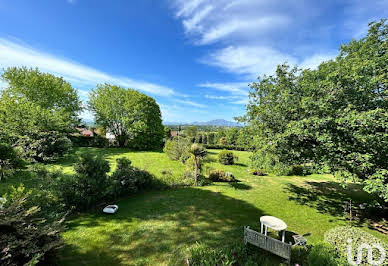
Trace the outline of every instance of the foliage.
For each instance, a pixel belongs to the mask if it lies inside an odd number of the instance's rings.
[[[7,173],[15,169],[24,167],[25,163],[20,157],[21,157],[16,150],[9,145],[8,144],[0,143],[0,181],[5,177]]]
[[[167,140],[171,138],[172,137],[171,134],[171,130],[172,132],[171,128],[170,128],[166,126],[164,126],[164,131],[165,137]]]
[[[215,133],[211,132],[210,131],[207,135],[207,140],[208,138],[207,144],[213,145],[214,143],[215,145]]]
[[[225,165],[233,165],[235,161],[236,157],[234,155],[232,151],[224,150],[218,154],[218,162]]]
[[[44,260],[47,253],[59,247],[62,243],[60,237],[61,225],[64,220],[54,221],[47,221],[39,216],[40,206],[26,207],[30,194],[24,191],[24,188],[19,187],[13,197],[6,197],[6,203],[0,209],[0,259],[3,265],[34,265],[40,261]]]
[[[59,196],[68,207],[74,207],[83,210],[88,208],[109,196],[108,186],[109,188],[109,182],[107,174],[110,170],[109,163],[100,156],[89,153],[81,153],[78,157],[78,161],[74,167],[76,174],[71,176],[65,176],[60,179],[56,190]]]
[[[26,98],[28,102],[34,103],[44,109],[56,113],[60,116],[62,121],[75,125],[79,121],[78,114],[82,109],[82,104],[75,89],[71,87],[70,83],[66,82],[62,77],[57,77],[48,73],[42,73],[36,67],[35,69],[23,67],[12,67],[7,69],[2,73],[2,78],[8,85],[6,91],[12,95]]]
[[[358,249],[361,245],[365,243],[370,245],[377,244],[381,245],[385,250],[388,250],[388,245],[372,235],[366,232],[361,229],[347,226],[340,226],[332,229],[325,233],[325,242],[326,242],[334,246],[338,253],[344,257],[347,257],[348,247],[350,244],[352,248],[352,253],[354,257],[357,257]],[[372,255],[374,261],[378,261],[381,256],[380,252],[376,249],[373,249]],[[362,259],[363,263],[366,263],[368,254],[367,252],[363,252],[363,256]],[[349,244],[348,240],[350,239],[353,241]]]
[[[247,151],[248,149],[248,148],[241,146],[232,146],[228,145],[214,144],[208,144],[203,146],[208,149],[223,149],[232,150],[243,151]]]
[[[228,142],[226,137],[222,137],[218,140],[218,144],[223,145],[228,145]]]
[[[184,134],[188,137],[196,137],[197,135],[197,131],[198,131],[196,126],[190,126],[186,128],[185,127]]]
[[[325,265],[327,266],[348,265],[345,259],[339,255],[335,248],[331,245],[326,243],[318,243],[312,247],[308,255],[308,265],[313,266],[318,266]]]
[[[95,115],[97,124],[101,125],[115,135],[120,147],[126,146],[137,149],[143,150],[159,148],[162,146],[163,139],[165,135],[164,128],[162,124],[160,108],[154,99],[144,94],[132,89],[127,89],[114,85],[105,84],[98,85],[96,89],[92,91],[90,95],[89,106]]]
[[[236,145],[238,137],[239,137],[239,129],[235,127],[232,127],[227,129],[225,135],[226,140],[226,144],[231,145]]]
[[[107,147],[109,146],[109,142],[106,138],[99,135],[90,136],[86,136],[81,135],[77,136],[70,136],[70,139],[74,146],[81,147]]]
[[[388,62],[388,24],[383,20],[371,24],[367,36],[358,40],[354,40],[340,48],[340,54],[336,59],[320,64],[317,70],[300,70],[296,68],[291,68],[285,64],[278,66],[275,75],[261,77],[258,81],[251,84],[250,102],[247,107],[247,113],[243,120],[248,123],[253,133],[253,144],[255,152],[253,159],[255,167],[273,172],[286,173],[292,165],[298,164],[327,165],[332,173],[343,179],[364,182],[366,190],[377,193],[383,198],[387,199],[387,179],[385,174],[388,149],[388,111],[387,99],[388,73],[386,69]]]
[[[250,172],[252,175],[261,176],[265,176],[266,174],[263,170],[259,169],[251,169]]]
[[[190,265],[196,266],[196,265],[200,266],[204,265],[208,266],[245,265],[268,265],[269,263],[268,259],[261,253],[259,253],[257,248],[255,249],[240,244],[229,247],[221,248],[211,248],[203,244],[197,243],[189,248],[189,258],[188,260]]]
[[[195,184],[197,185],[198,178],[200,169],[201,169],[202,163],[206,156],[207,156],[207,152],[206,149],[199,145],[195,143],[193,144],[192,144],[188,152],[190,153],[191,159],[189,162],[191,162],[194,167],[194,174]]]
[[[37,69],[17,68],[7,68],[2,75],[3,80],[8,84],[8,87],[0,92],[0,141],[19,147],[23,150],[23,156],[27,159],[41,162],[53,160],[67,152],[71,146],[66,136],[71,132],[73,127],[78,123],[78,114],[81,109],[81,103],[75,90],[66,82],[61,78],[56,77],[50,74],[42,73]]]
[[[236,181],[232,173],[228,172],[223,171],[225,170],[216,169],[215,170],[211,170],[209,174],[209,179],[214,182],[234,182]]]
[[[142,171],[132,166],[131,165],[131,161],[124,157],[116,159],[117,164],[115,172],[109,177],[110,187],[111,188],[109,192],[114,198],[124,195],[129,195],[138,191],[145,188],[150,188],[153,180],[151,175],[145,171]]]
[[[190,143],[188,139],[183,137],[174,137],[173,139],[169,140],[166,142],[163,150],[167,155],[170,159],[178,161],[179,160],[184,163],[188,158],[188,150],[190,146]]]

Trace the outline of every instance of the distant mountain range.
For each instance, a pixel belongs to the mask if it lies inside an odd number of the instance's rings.
[[[211,126],[230,127],[234,127],[243,126],[240,124],[235,122],[229,121],[222,119],[217,119],[213,120],[205,122],[194,122],[190,123],[172,122],[163,122],[164,125],[187,125],[206,126]]]

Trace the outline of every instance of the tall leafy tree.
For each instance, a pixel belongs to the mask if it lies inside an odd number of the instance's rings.
[[[5,70],[2,75],[2,79],[8,84],[6,88],[0,92],[0,141],[21,147],[26,158],[38,161],[45,161],[54,159],[67,151],[70,146],[69,140],[65,137],[71,132],[78,121],[78,115],[82,107],[76,91],[65,81],[61,78],[46,73],[42,73],[37,69],[23,68],[9,68]]]
[[[255,152],[252,158],[257,167],[283,171],[293,164],[312,163],[319,165],[326,164],[337,176],[346,180],[359,181],[364,184],[365,190],[377,193],[388,202],[388,173],[387,169],[388,153],[388,103],[387,99],[388,73],[388,25],[383,21],[371,23],[367,36],[341,46],[339,56],[334,60],[322,63],[317,70],[301,70],[283,65],[278,67],[275,75],[262,78],[251,84],[250,102],[247,107],[246,119],[254,133]]]
[[[154,99],[135,90],[122,88],[118,86],[107,84],[98,85],[96,89],[91,92],[89,106],[94,113],[96,118],[96,123],[103,126],[115,136],[118,142],[121,147],[126,145],[133,148],[140,149],[149,149],[161,147],[164,136],[164,128],[162,124],[160,108]]]

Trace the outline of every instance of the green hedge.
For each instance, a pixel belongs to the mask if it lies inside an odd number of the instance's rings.
[[[204,144],[203,146],[207,149],[222,149],[233,150],[244,151],[248,151],[249,149],[248,147],[236,146],[230,145],[212,144]]]

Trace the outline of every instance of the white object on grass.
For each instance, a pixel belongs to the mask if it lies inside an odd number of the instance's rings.
[[[260,218],[261,228],[261,232],[263,235],[264,228],[265,226],[265,235],[267,235],[267,229],[268,227],[276,231],[283,231],[282,234],[282,242],[284,242],[285,238],[285,230],[287,227],[286,223],[280,219],[272,216],[263,216]]]
[[[103,209],[104,214],[105,213],[112,214],[116,212],[118,210],[118,206],[116,205],[109,205],[107,206]]]

